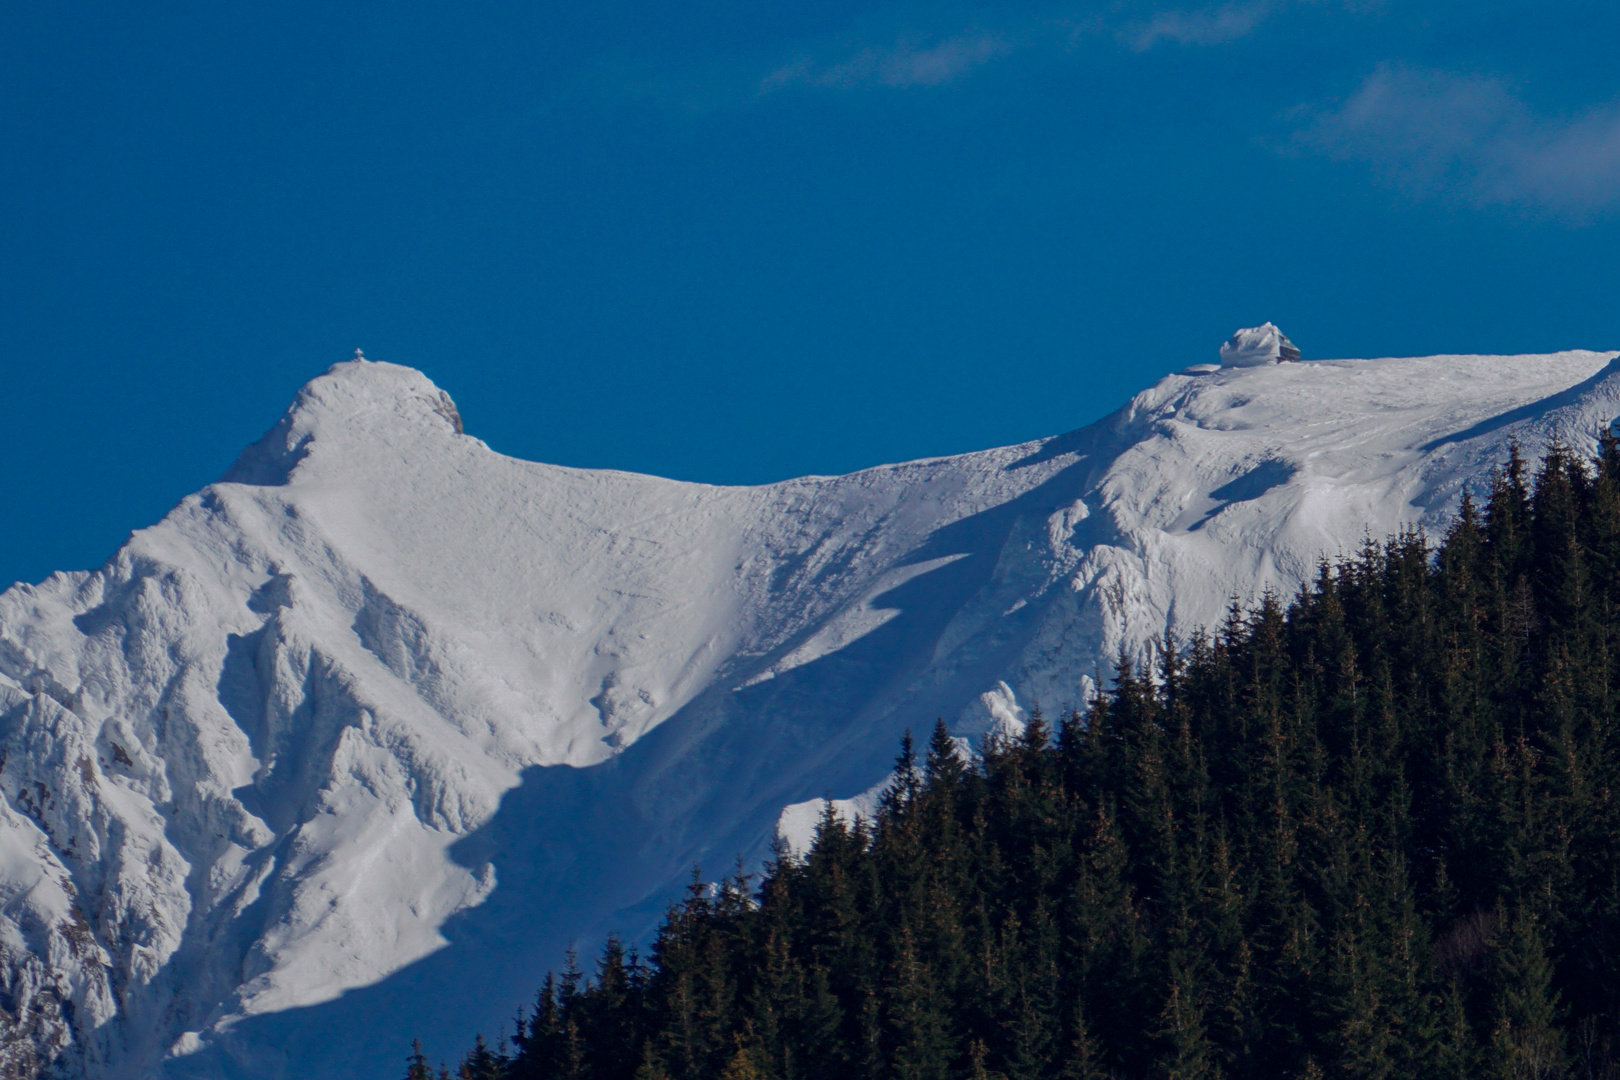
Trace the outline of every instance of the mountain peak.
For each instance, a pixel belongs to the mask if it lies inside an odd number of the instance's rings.
[[[903,731],[941,716],[962,739],[1013,728],[1035,704],[1090,701],[1097,666],[1221,621],[1233,596],[1293,592],[1327,556],[1407,526],[1440,527],[1464,488],[1478,492],[1515,440],[1533,453],[1560,432],[1582,448],[1620,412],[1617,354],[1573,351],[1545,356],[1450,356],[1278,363],[1169,376],[1096,425],[1040,443],[753,487],[722,487],[519,461],[464,435],[452,401],[419,371],[386,363],[344,362],[314,380],[228,475],[229,483],[190,496],[99,570],[0,592],[0,984],[28,1024],[0,1025],[0,1074],[21,1054],[48,1056],[61,1077],[270,1080],[374,1077],[416,1036],[434,1053],[496,1029],[573,940],[587,952],[612,929],[635,939],[684,888],[692,868],[768,858],[774,835],[881,790]]]
[[[450,396],[416,368],[360,358],[335,364],[329,370],[304,385],[276,425],[241,455],[222,479],[227,482],[277,487],[288,482],[293,472],[320,443],[365,439],[386,430],[406,430],[416,437],[427,435],[464,435],[464,428],[458,409]]]
[[[1301,357],[1299,350],[1277,326],[1268,321],[1257,327],[1240,329],[1221,347],[1219,353],[1222,367],[1248,367],[1281,362],[1298,361]]]

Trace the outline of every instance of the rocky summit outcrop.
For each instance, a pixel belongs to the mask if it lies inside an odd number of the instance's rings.
[[[1250,367],[1274,363],[1301,361],[1301,353],[1294,343],[1273,324],[1267,322],[1258,327],[1237,330],[1219,349],[1220,367]]]

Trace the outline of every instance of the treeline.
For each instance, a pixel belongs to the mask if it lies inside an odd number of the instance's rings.
[[[1180,648],[1167,640],[1150,672],[1120,661],[1112,691],[1051,729],[1036,716],[1020,737],[992,740],[970,764],[939,725],[919,761],[908,740],[876,820],[849,824],[828,812],[805,859],[779,853],[757,882],[738,873],[716,891],[697,884],[669,913],[645,961],[611,941],[591,971],[549,976],[508,1049],[479,1042],[457,1070],[467,1080],[841,1080],[1366,1077],[1620,1078],[1620,822],[1616,802],[1616,689],[1620,639],[1620,449],[1608,438],[1590,463],[1555,445],[1532,478],[1518,452],[1495,476],[1483,511],[1466,500],[1439,548],[1409,532],[1330,564],[1286,606],[1271,596]],[[419,1051],[408,1067],[412,1080],[434,1076]]]

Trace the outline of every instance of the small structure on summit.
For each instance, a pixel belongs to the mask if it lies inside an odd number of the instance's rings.
[[[1222,367],[1245,367],[1284,362],[1295,362],[1301,359],[1300,351],[1278,327],[1269,321],[1258,327],[1239,330],[1218,350]]]

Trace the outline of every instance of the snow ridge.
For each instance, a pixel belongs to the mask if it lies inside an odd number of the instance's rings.
[[[715,872],[765,853],[779,821],[800,831],[823,795],[860,802],[885,775],[900,733],[945,717],[964,738],[1078,701],[1114,655],[1217,620],[1230,597],[1296,587],[1328,555],[1404,526],[1437,524],[1517,437],[1532,453],[1557,433],[1580,447],[1620,413],[1620,354],[1577,351],[1530,357],[1442,357],[1193,368],[1165,378],[1098,425],[1021,446],[755,487],[720,487],[516,461],[467,436],[453,402],[418,371],[364,360],[340,364],[305,387],[283,417],[226,475],[129,540],[106,566],[0,593],[0,1068],[50,1061],[66,1077],[384,1077],[414,1035],[439,1055],[499,1025],[568,944],[649,928],[696,862]]]

